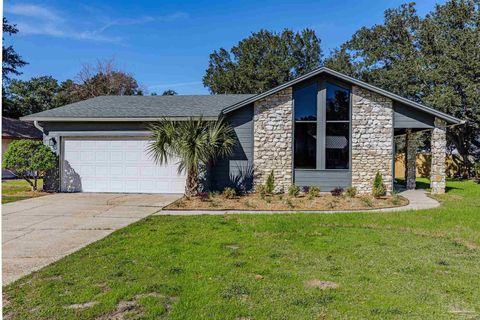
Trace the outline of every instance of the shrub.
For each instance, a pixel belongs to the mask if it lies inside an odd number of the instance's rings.
[[[300,191],[300,187],[296,185],[292,184],[294,185],[291,185],[288,189],[288,193],[290,196],[297,197]]]
[[[476,177],[480,178],[480,162],[476,162],[474,166],[474,169]]]
[[[275,188],[275,180],[273,171],[273,169],[267,178],[265,185],[266,191],[268,194],[272,194],[274,192]]]
[[[347,195],[348,196],[352,198],[356,196],[357,194],[357,188],[352,186],[350,187],[348,187],[345,192]]]
[[[287,198],[285,201],[286,205],[290,208],[294,208],[294,205],[291,200]]]
[[[264,199],[267,193],[267,191],[265,185],[258,185],[256,188],[256,192],[259,194],[262,199]]]
[[[308,188],[308,194],[310,198],[318,197],[320,193],[320,188],[315,186],[312,186]]]
[[[332,195],[337,197],[342,195],[344,191],[344,189],[340,187],[335,187],[337,188],[334,188],[331,192]]]
[[[373,207],[373,202],[371,198],[367,196],[364,196],[360,198],[363,203],[367,206],[369,207]]]
[[[230,187],[226,187],[225,189],[224,187],[223,193],[224,197],[228,199],[232,199],[235,198],[236,194],[236,193],[235,189]]]
[[[394,191],[392,192],[391,203],[394,205],[398,205],[400,202],[400,198],[398,194],[398,192]]]
[[[198,192],[198,197],[199,197],[201,201],[206,201],[210,200],[210,193],[208,192],[200,192],[199,194]]]
[[[37,180],[44,175],[45,171],[55,168],[58,160],[56,155],[45,145],[40,141],[24,139],[11,142],[3,155],[3,168],[10,170],[20,178],[26,180],[31,187],[33,191],[37,191]]]
[[[374,179],[372,191],[372,195],[376,198],[378,198],[385,195],[386,194],[386,190],[385,186],[383,182],[383,179],[379,171],[377,171],[377,172]]]

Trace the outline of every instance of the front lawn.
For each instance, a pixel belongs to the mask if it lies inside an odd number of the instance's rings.
[[[45,195],[48,194],[40,191],[32,192],[29,184],[24,180],[2,180],[2,204],[17,201]],[[43,181],[44,180],[40,179],[37,186],[39,191],[43,189]]]
[[[152,216],[128,227],[4,288],[4,318],[9,319],[112,319],[144,318],[151,319],[376,319],[402,318],[423,319],[474,319],[480,317],[480,185],[467,181],[448,181],[449,192],[439,198],[443,203],[441,208],[413,212],[316,214],[193,216]]]

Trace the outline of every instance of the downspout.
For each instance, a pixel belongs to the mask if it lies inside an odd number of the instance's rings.
[[[40,131],[41,131],[44,136],[44,132],[43,127],[42,127],[39,125],[37,120],[36,119],[33,123],[36,128]]]

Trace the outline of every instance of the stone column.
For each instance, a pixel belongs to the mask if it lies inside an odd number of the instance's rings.
[[[273,171],[275,180],[275,192],[285,192],[293,182],[292,165],[293,152],[292,147],[293,115],[293,107],[292,88],[290,87],[254,103],[254,144],[253,148],[254,158],[253,162],[254,172],[254,186],[264,184],[269,174]]]
[[[406,189],[410,190],[415,189],[416,185],[416,160],[417,142],[417,138],[416,133],[413,132],[412,129],[406,129],[406,172],[405,176],[406,182]]]
[[[434,129],[432,129],[431,142],[431,183],[430,185],[432,194],[441,194],[445,192],[445,179],[446,175],[445,171],[446,145],[446,123],[443,119],[435,118],[434,125]]]

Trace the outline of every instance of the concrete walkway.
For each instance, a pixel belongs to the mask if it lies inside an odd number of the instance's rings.
[[[19,201],[2,205],[2,245],[3,285],[8,284],[23,276],[41,268],[93,242],[103,238],[114,231],[124,227],[154,213],[166,205],[178,199],[182,195],[152,194],[116,194],[94,193],[62,193]]]
[[[236,214],[264,214],[287,213],[296,213],[300,212],[317,213],[329,214],[336,213],[368,212],[390,212],[414,210],[429,209],[439,207],[440,203],[432,198],[430,198],[425,190],[421,189],[402,191],[398,194],[409,200],[409,204],[405,206],[389,208],[365,210],[343,211],[336,211],[332,210],[326,211],[304,211],[300,210],[294,211],[257,211],[235,210],[162,210],[155,213],[154,215],[202,215],[200,214],[211,215]]]

